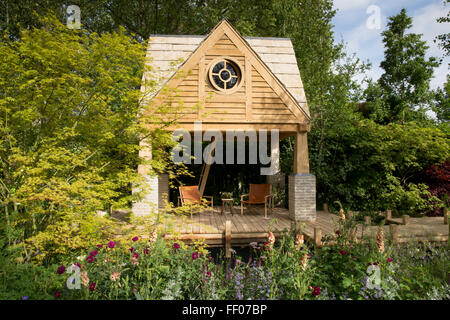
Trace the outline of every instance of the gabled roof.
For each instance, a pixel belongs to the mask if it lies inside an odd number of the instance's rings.
[[[290,39],[286,38],[241,37],[258,58],[263,62],[285,90],[293,99],[300,110],[310,119],[310,116],[305,94],[292,43]],[[182,67],[185,63],[201,45],[217,28],[225,26],[233,29],[240,37],[240,34],[229,24],[227,20],[224,20],[213,29],[209,35],[151,35],[147,52],[147,59],[151,62],[153,69],[153,74],[160,79],[161,87],[169,81],[178,69]]]

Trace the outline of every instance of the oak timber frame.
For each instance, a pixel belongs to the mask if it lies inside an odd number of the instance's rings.
[[[188,75],[184,77],[171,77],[165,85],[170,88],[175,88],[186,105],[190,106],[198,103],[203,104],[203,108],[188,110],[178,122],[176,126],[167,127],[168,132],[182,128],[193,134],[195,121],[202,121],[202,131],[217,130],[223,133],[227,130],[256,130],[265,129],[269,132],[274,129],[279,129],[280,140],[290,136],[295,136],[294,165],[293,169],[294,175],[309,174],[309,164],[307,134],[310,130],[310,117],[308,111],[302,106],[233,26],[226,20],[222,20],[190,55],[179,68],[179,72]],[[231,93],[226,93],[215,90],[208,78],[208,70],[212,62],[220,58],[229,58],[241,68],[241,84],[239,88]],[[146,159],[151,159],[151,141],[146,141],[141,143],[147,147],[140,151],[140,155]],[[138,172],[144,175],[149,171],[145,166],[139,165]],[[152,99],[156,102],[162,99],[157,93]]]

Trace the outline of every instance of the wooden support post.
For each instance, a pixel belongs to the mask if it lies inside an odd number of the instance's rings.
[[[387,210],[386,213],[386,218],[388,219],[392,219],[392,211],[391,210]]]
[[[370,216],[365,216],[364,219],[365,226],[366,225],[370,226],[371,224],[371,218]]]
[[[352,211],[348,211],[347,213],[347,217],[350,221],[353,217],[353,212]]]
[[[308,149],[307,134],[306,130],[301,132],[297,132],[295,136],[294,162],[294,173],[297,174],[309,173],[309,160]]]
[[[391,237],[392,235],[392,240],[394,244],[399,242],[399,238],[398,225],[392,224],[388,226],[390,227],[390,229]]]
[[[326,213],[330,212],[328,210],[328,205],[329,204],[325,203],[323,205],[323,211]]]
[[[410,221],[410,216],[408,215],[403,215],[402,218],[403,225],[408,225]]]
[[[317,247],[321,247],[322,243],[321,238],[322,240],[322,232],[321,228],[317,227],[315,227],[314,230],[314,242]]]
[[[444,208],[444,224],[447,225],[448,225],[448,212],[447,208]],[[450,233],[449,236],[450,238]]]
[[[229,220],[227,220],[225,224],[225,242],[226,258],[231,258],[231,221]]]

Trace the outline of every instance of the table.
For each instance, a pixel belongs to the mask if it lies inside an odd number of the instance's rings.
[[[230,212],[232,216],[233,214],[232,207],[233,203],[233,199],[220,199],[222,200],[222,204],[221,213],[223,216],[225,209],[225,204],[228,204],[229,206]]]

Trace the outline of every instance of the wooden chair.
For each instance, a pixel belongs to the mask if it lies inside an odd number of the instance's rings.
[[[265,204],[265,217],[267,220],[267,211],[269,207],[273,213],[273,196],[271,193],[271,184],[250,184],[250,189],[249,194],[245,194],[241,196],[241,215],[243,215],[243,207],[244,203],[248,205],[257,204]],[[249,200],[243,200],[247,196]]]
[[[205,201],[202,201],[202,198],[199,191],[198,186],[180,186],[179,189],[180,196],[178,198],[178,206],[182,205],[193,204],[202,205]],[[206,200],[206,205],[211,206],[211,211],[213,211],[213,197],[211,196],[203,196],[203,198],[208,198],[211,200]],[[192,216],[192,211],[191,214]]]

